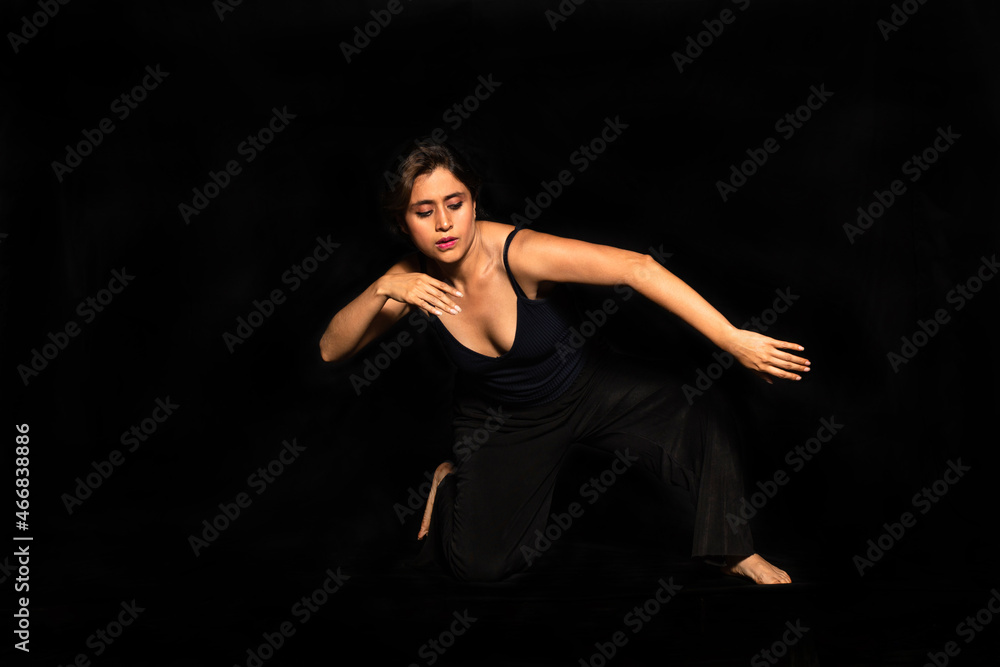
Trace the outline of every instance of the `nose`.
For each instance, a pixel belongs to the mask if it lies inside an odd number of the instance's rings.
[[[452,225],[448,216],[447,211],[445,213],[437,217],[438,222],[437,225],[437,229],[440,231],[446,231],[450,229]]]

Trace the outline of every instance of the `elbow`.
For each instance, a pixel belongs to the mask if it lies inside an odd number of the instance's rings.
[[[630,287],[640,293],[646,293],[648,285],[664,268],[654,257],[648,254],[639,253],[635,253],[628,265],[624,281]]]
[[[319,346],[320,350],[320,355],[323,361],[328,363],[341,360],[342,356],[335,353],[335,352],[331,347],[328,341],[324,337],[320,342]]]

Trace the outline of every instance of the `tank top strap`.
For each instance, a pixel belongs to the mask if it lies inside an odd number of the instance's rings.
[[[508,260],[508,249],[515,234],[523,228],[523,224],[518,224],[509,234],[505,242],[503,253],[503,263],[510,282],[516,294],[519,298],[528,298],[515,279],[509,267]]]

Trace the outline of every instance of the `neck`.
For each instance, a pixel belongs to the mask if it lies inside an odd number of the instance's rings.
[[[452,284],[455,288],[464,293],[469,283],[475,282],[482,274],[488,259],[480,233],[474,233],[468,252],[459,261],[446,263],[435,261],[439,271],[446,281]]]

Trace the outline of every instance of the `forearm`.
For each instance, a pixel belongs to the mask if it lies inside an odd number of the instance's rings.
[[[648,255],[634,273],[629,285],[649,299],[684,320],[720,348],[728,351],[733,335],[737,330],[724,316],[687,284]]]
[[[338,361],[351,357],[366,341],[366,336],[385,306],[388,297],[379,293],[379,281],[377,280],[335,315],[331,320],[320,341],[320,351],[324,361]],[[367,338],[372,338],[374,334]]]

